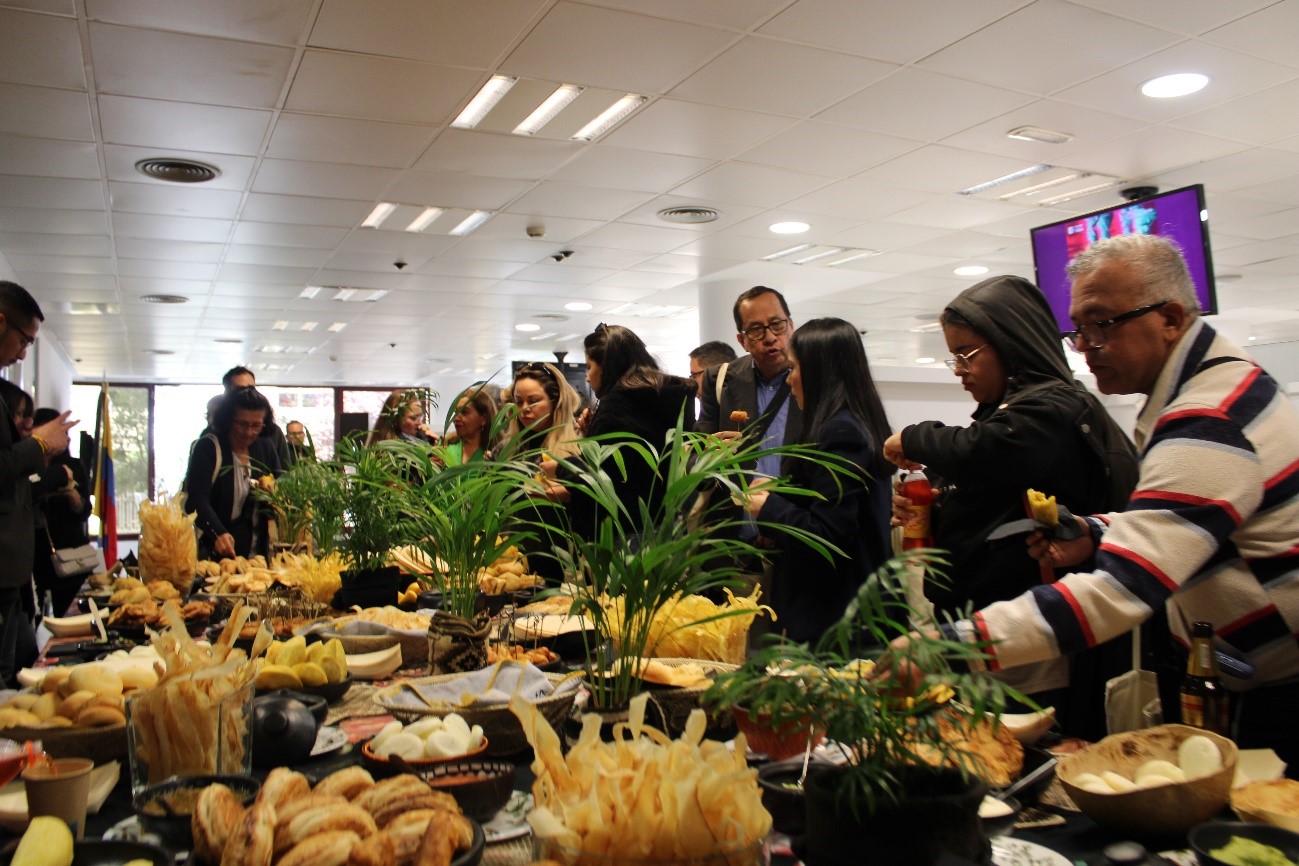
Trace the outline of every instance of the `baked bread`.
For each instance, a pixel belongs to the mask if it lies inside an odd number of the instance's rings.
[[[200,862],[211,864],[220,863],[225,846],[232,833],[243,817],[244,808],[230,787],[218,783],[207,786],[200,794],[191,813],[192,851]]]
[[[303,812],[316,808],[327,807],[339,807],[348,805],[348,801],[341,796],[329,794],[321,794],[316,790],[304,797],[296,798],[277,812],[278,819],[277,826],[284,824]]]
[[[221,855],[220,866],[270,866],[274,852],[274,836],[276,817],[274,807],[268,803],[258,803],[248,809],[227,840]]]
[[[376,833],[354,845],[348,855],[347,866],[395,866],[396,862],[395,849],[392,838],[385,833]]]
[[[376,821],[370,814],[351,804],[339,806],[323,806],[303,811],[288,821],[279,821],[275,829],[274,840],[274,851],[279,855],[316,836],[338,831],[348,831],[354,833],[358,840],[377,832]],[[349,848],[342,853],[344,861]]]
[[[456,849],[464,850],[472,846],[473,836],[472,827],[464,817],[458,813],[448,813],[440,809],[423,809],[405,813],[397,817],[382,831],[382,835],[389,837],[393,843],[396,863],[404,866],[413,863],[431,823],[434,817],[440,813],[450,815],[452,819],[441,825],[453,835]]]
[[[276,861],[277,866],[345,866],[351,851],[361,839],[355,832],[348,830],[334,830],[315,834],[297,844]]]
[[[379,782],[352,799],[352,803],[373,815],[380,807],[390,802],[415,797],[432,790],[428,783],[414,775],[402,774]]]
[[[1260,821],[1284,827],[1293,831],[1299,831],[1299,780],[1285,778],[1276,780],[1251,782],[1232,791],[1230,797],[1231,806],[1243,820]]]
[[[453,828],[449,825],[453,816],[444,812],[437,812],[431,817],[425,833],[415,857],[414,866],[449,866],[456,848]]]
[[[406,812],[419,809],[430,809],[458,814],[460,810],[453,796],[444,792],[430,789],[422,793],[391,800],[380,805],[372,812],[375,823],[381,828],[388,826],[396,818]]]
[[[314,789],[314,794],[326,794],[342,796],[348,800],[352,800],[375,785],[375,781],[370,773],[361,766],[352,766],[334,772],[317,783]]]
[[[270,803],[278,812],[296,799],[307,796],[311,791],[311,785],[303,774],[284,767],[277,767],[269,773],[258,794],[257,803]]]

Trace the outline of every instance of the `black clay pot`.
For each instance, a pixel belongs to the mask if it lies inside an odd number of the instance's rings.
[[[963,779],[957,771],[920,769],[904,772],[898,801],[877,798],[874,813],[869,813],[863,800],[855,812],[848,796],[840,796],[845,785],[844,768],[816,768],[805,783],[805,834],[801,851],[806,866],[933,866],[946,855],[955,855],[977,864],[991,864],[991,847],[978,816],[978,807],[987,791],[986,784],[975,778]]]
[[[252,723],[254,766],[265,769],[302,763],[309,758],[317,736],[319,725],[309,708],[302,702],[284,695],[270,694],[254,699]]]
[[[328,711],[328,700],[320,695],[297,690],[285,689],[277,689],[266,693],[263,697],[282,697],[299,701],[309,709],[318,727],[324,724]]]

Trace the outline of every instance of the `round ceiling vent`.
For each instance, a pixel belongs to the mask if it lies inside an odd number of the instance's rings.
[[[658,217],[666,222],[682,224],[700,224],[715,221],[719,218],[720,212],[714,209],[702,207],[688,207],[681,207],[667,208],[658,212]]]
[[[216,167],[192,160],[171,158],[149,158],[138,161],[135,165],[136,170],[152,179],[175,183],[200,183],[209,181],[219,176],[220,172]]]
[[[187,297],[173,294],[150,294],[141,296],[140,300],[145,303],[164,304],[180,304],[187,303],[189,299]]]

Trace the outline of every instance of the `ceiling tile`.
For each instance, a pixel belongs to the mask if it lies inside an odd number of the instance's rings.
[[[618,218],[621,223],[635,223],[648,226],[659,227],[669,225],[678,230],[688,231],[696,235],[715,233],[763,212],[761,207],[731,203],[721,206],[715,201],[676,195],[665,195],[654,198]],[[669,224],[658,215],[664,210],[691,207],[711,208],[719,212],[718,220],[706,223],[687,223]]]
[[[433,135],[433,127],[287,113],[279,115],[266,152],[267,156],[327,163],[338,163],[403,168],[411,164],[425,148]]]
[[[245,190],[255,163],[254,157],[174,150],[170,149],[160,153],[157,148],[110,145],[103,147],[108,179],[113,182],[140,183],[151,185],[178,186],[174,183],[149,177],[138,172],[134,166],[141,160],[163,156],[170,158],[195,160],[219,169],[219,176],[202,184],[203,189]]]
[[[225,244],[123,237],[116,239],[117,254],[123,258],[138,259],[155,259],[165,261],[206,262],[214,263],[219,261],[225,248]]]
[[[582,240],[582,246],[607,247],[620,250],[633,250],[645,253],[665,253],[681,245],[697,239],[698,233],[666,226],[658,227],[637,225],[622,223],[611,223],[586,235]]]
[[[603,189],[553,182],[542,182],[511,204],[511,211],[531,213],[541,216],[554,214],[594,220],[614,220],[649,199],[651,195],[641,192],[612,189]]]
[[[263,223],[244,220],[237,224],[233,239],[234,243],[256,245],[309,248],[318,250],[333,249],[349,234],[347,229],[334,227],[310,226],[276,223]]]
[[[1014,206],[996,202],[975,200],[954,195],[950,197],[938,199],[901,211],[890,216],[891,221],[899,223],[943,227],[951,229],[965,229],[1002,219],[1017,213],[1019,209]]]
[[[478,0],[442,0],[432,3],[397,0],[326,0],[321,5],[309,41],[309,45],[368,54],[422,60],[483,69],[491,67],[546,4],[540,0],[494,0],[488,15]]]
[[[1294,206],[1299,206],[1299,176],[1293,176],[1252,187],[1245,187],[1236,191],[1238,195],[1248,198],[1260,199],[1264,201],[1277,202]]]
[[[102,93],[255,108],[271,108],[276,106],[294,57],[293,49],[213,38],[90,23],[90,39],[98,92]]]
[[[815,121],[804,121],[769,138],[760,144],[737,155],[737,161],[762,164],[836,177],[853,174],[914,149],[920,145],[919,141],[875,134],[856,129]]]
[[[591,5],[596,5],[681,21],[708,24],[742,30],[748,30],[764,21],[781,7],[787,4],[788,0],[711,0],[707,3],[700,3],[695,0],[597,0]]]
[[[1110,14],[1180,33],[1196,34],[1230,21],[1251,11],[1269,5],[1277,0],[1246,0],[1229,4],[1224,4],[1215,0],[1145,0],[1137,5],[1123,0],[1072,0],[1079,4],[1092,7]]]
[[[0,8],[0,31],[5,34],[5,50],[0,53],[0,81],[11,83],[80,90],[86,90],[85,72],[77,23],[74,19]]]
[[[167,291],[175,291],[171,288],[176,280],[210,280],[216,276],[217,266],[210,262],[151,260],[133,259],[118,257],[118,273],[123,277],[150,277],[166,280]],[[123,281],[123,291],[127,290]]]
[[[891,187],[859,180],[843,180],[831,185],[786,203],[785,208],[804,210],[816,214],[856,219],[876,219],[913,206],[929,199],[930,195],[922,192]]]
[[[1055,94],[1055,99],[1137,119],[1150,123],[1157,123],[1195,112],[1237,97],[1276,85],[1299,76],[1298,70],[1198,41],[1188,41],[1122,66]],[[1178,98],[1158,99],[1144,96],[1139,89],[1143,83],[1158,76],[1183,71],[1200,72],[1210,77],[1210,84],[1199,92]]]
[[[238,209],[241,196],[239,192],[229,190],[181,188],[175,185],[135,183],[110,183],[109,190],[114,211],[224,219],[233,219]]]
[[[524,136],[504,135],[446,128],[413,166],[417,169],[455,172],[496,177],[535,180],[545,177],[587,146],[581,143],[550,141]]]
[[[102,184],[95,180],[9,176],[0,175],[0,200],[6,208],[43,208],[82,210],[95,210],[104,207]]]
[[[757,37],[747,37],[670,91],[674,98],[769,113],[809,117],[897,69],[892,65],[834,52]]]
[[[728,162],[711,169],[673,189],[672,194],[712,200],[721,203],[729,202],[768,207],[781,204],[827,184],[827,179],[823,177],[761,166],[732,162]]]
[[[252,187],[254,192],[294,195],[319,195],[324,197],[373,201],[378,200],[383,192],[398,174],[395,170],[363,166],[328,164],[283,160],[267,159],[261,163]]]
[[[945,229],[937,227],[895,223],[884,221],[874,221],[822,238],[827,243],[881,251],[901,249],[947,233]],[[860,267],[869,268],[869,259],[864,259]]]
[[[723,31],[561,1],[553,7],[501,64],[503,71],[522,76],[626,90],[646,94],[663,93],[700,67],[736,37]],[[564,45],[564,51],[553,50],[555,45]]]
[[[86,0],[87,15],[93,20],[180,32],[222,36],[234,39],[289,45],[296,44],[310,18],[314,0],[277,0],[273,5],[260,0],[223,0],[219,3],[157,2],[142,5],[131,0]]]
[[[1088,109],[1052,99],[1041,99],[1030,103],[966,129],[942,140],[943,145],[995,154],[1023,160],[1027,164],[1069,165],[1071,157],[1104,142],[1138,130],[1142,125],[1134,119]],[[1008,138],[1007,132],[1022,126],[1033,126],[1073,136],[1072,140],[1059,144]]]
[[[171,149],[250,155],[258,154],[272,115],[269,111],[104,95],[98,97],[99,112],[104,141],[108,143],[147,146],[156,150]]]
[[[95,146],[91,143],[26,137],[0,134],[0,174],[59,177],[64,178],[98,179],[99,175],[98,159]]]
[[[1299,174],[1299,154],[1284,151],[1261,148],[1252,148],[1174,171],[1160,174],[1157,178],[1161,185],[1170,188],[1196,183],[1206,183],[1216,190],[1226,192],[1250,186],[1267,183]]]
[[[230,235],[231,223],[224,220],[186,218],[128,213],[116,213],[113,218],[114,235],[119,238],[142,238],[160,240],[191,241],[214,243],[224,243]]]
[[[1242,146],[1238,143],[1169,127],[1151,127],[1094,148],[1076,157],[1086,163],[1077,167],[1125,178],[1137,179],[1171,169],[1221,157],[1241,150]]]
[[[374,230],[362,228],[351,233],[337,248],[341,251],[364,253],[385,253],[384,270],[388,270],[394,259],[394,254],[399,259],[404,256],[408,267],[415,269],[422,265],[424,260],[453,248],[458,238],[446,235],[433,235],[425,233],[410,233],[402,231]],[[393,268],[395,273],[401,270]]]
[[[108,228],[107,216],[102,210],[88,211],[60,210],[12,207],[0,207],[0,231],[19,232],[36,232],[60,234],[93,234],[106,233]]]
[[[401,172],[388,194],[394,199],[408,204],[454,208],[494,210],[504,207],[532,185],[527,181],[476,176],[446,172],[412,171]]]
[[[817,119],[851,126],[885,134],[936,141],[970,126],[991,114],[1000,114],[1028,102],[1030,98],[1022,94],[913,68],[903,69],[819,114]]]
[[[582,236],[601,225],[603,221],[553,217],[539,218],[526,213],[496,213],[490,220],[472,234],[476,238],[519,238],[528,237],[529,227],[542,229],[545,241],[560,244],[564,244]]]
[[[661,193],[716,164],[714,160],[668,154],[661,154],[601,145],[589,145],[575,158],[554,172],[549,179],[597,187],[605,186]]]
[[[80,91],[71,91],[4,83],[0,83],[0,132],[54,138],[88,141],[95,140],[87,94]]]
[[[440,123],[447,120],[466,94],[481,78],[480,74],[472,71],[414,61],[313,50],[305,52],[284,106],[291,111],[422,124]]]
[[[223,261],[238,264],[270,265],[289,267],[320,268],[329,256],[328,250],[297,247],[249,245],[250,244],[233,244],[225,249]]]
[[[1242,52],[1260,56],[1293,67],[1297,66],[1294,47],[1299,41],[1299,4],[1292,0],[1283,0],[1204,34],[1203,39],[1230,47]],[[1216,7],[1221,5],[1208,0],[1201,0]],[[1234,4],[1226,10],[1239,11]],[[1264,5],[1256,1],[1254,5]]]
[[[26,233],[6,232],[0,235],[0,245],[8,255],[54,255],[107,257],[112,255],[112,248],[107,235],[34,234]]]
[[[922,68],[1001,87],[1045,95],[1095,76],[1178,41],[1171,33],[1135,24],[1061,0],[1038,0],[919,62]]]
[[[217,279],[224,283],[245,283],[275,285],[295,285],[303,288],[315,275],[316,268],[292,267],[252,264],[226,263],[221,265]],[[335,285],[344,283],[327,282],[322,280],[322,284]]]
[[[1209,134],[1227,135],[1234,139],[1262,145],[1299,134],[1299,113],[1293,109],[1299,101],[1299,81],[1291,81],[1175,120],[1172,125]]]
[[[527,265],[522,262],[496,261],[484,258],[461,257],[453,254],[449,254],[432,259],[421,268],[419,272],[432,276],[443,276],[461,279],[477,279],[494,280],[507,278]]]
[[[356,201],[254,193],[248,196],[242,214],[245,219],[270,223],[288,223],[313,226],[329,226],[347,228],[357,227],[373,208],[373,201]]]
[[[863,180],[939,193],[951,193],[1028,168],[1032,163],[1000,156],[963,151],[938,145],[931,145],[916,150],[861,173],[857,177]]]
[[[723,159],[750,148],[769,136],[793,125],[793,121],[776,116],[694,104],[659,98],[603,138],[604,144],[714,159]]]

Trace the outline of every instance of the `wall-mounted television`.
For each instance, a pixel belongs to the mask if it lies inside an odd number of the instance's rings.
[[[1129,201],[1123,204],[1031,229],[1030,234],[1038,285],[1045,295],[1062,332],[1072,328],[1068,313],[1070,302],[1070,282],[1066,272],[1067,263],[1094,242],[1119,234],[1154,234],[1166,237],[1178,244],[1186,259],[1202,312],[1210,315],[1218,312],[1203,186],[1198,184]]]

